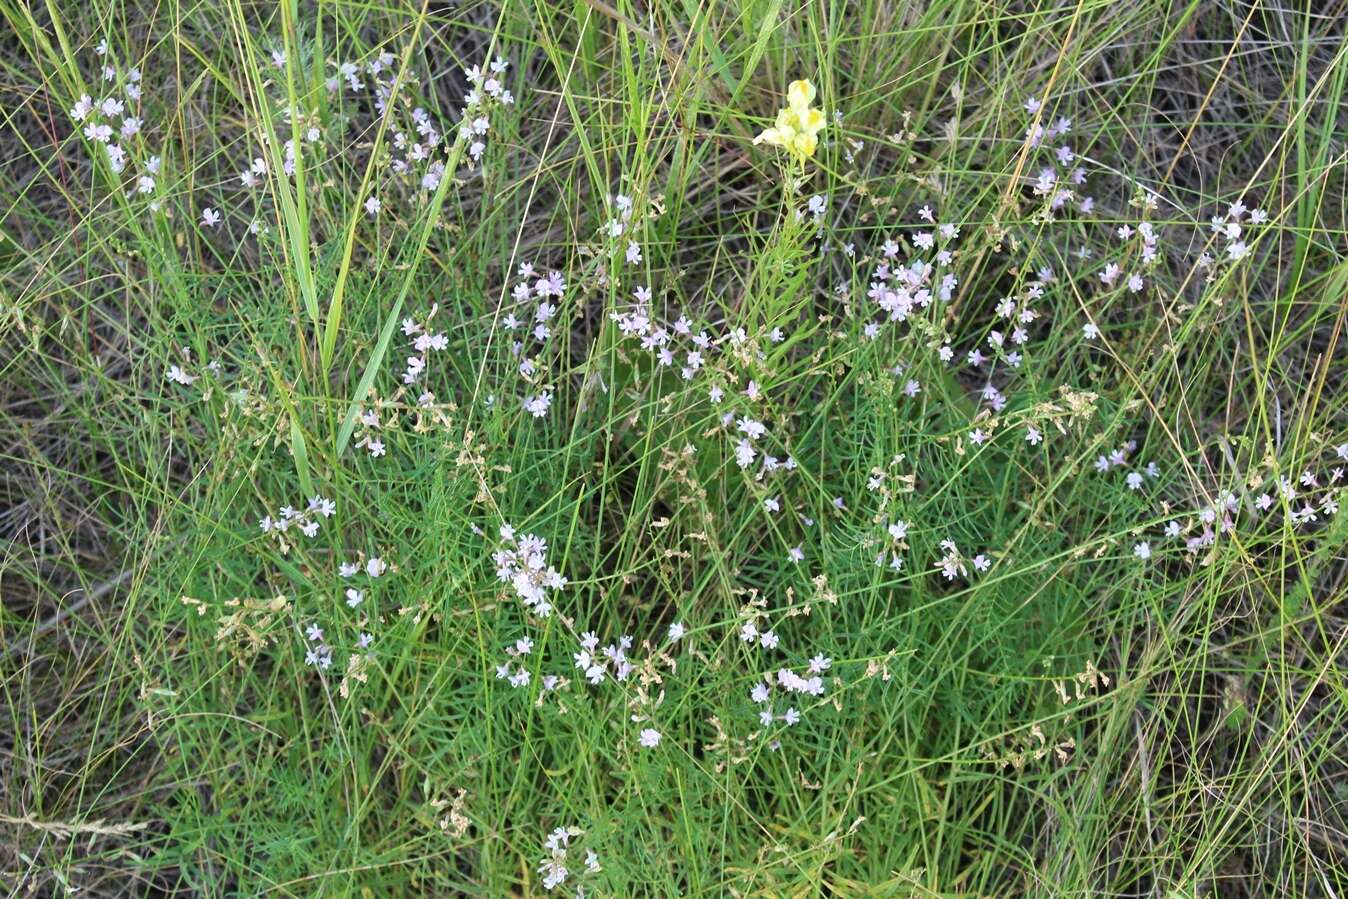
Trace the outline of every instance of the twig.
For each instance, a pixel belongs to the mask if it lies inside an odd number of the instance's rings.
[[[82,834],[118,836],[130,834],[148,828],[148,823],[107,824],[105,818],[86,822],[39,821],[29,816],[17,818],[0,814],[0,823],[20,825],[48,833],[57,838],[68,838]]]

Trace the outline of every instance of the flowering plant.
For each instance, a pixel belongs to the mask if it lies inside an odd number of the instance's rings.
[[[796,80],[789,85],[787,93],[788,105],[779,111],[774,126],[764,130],[752,141],[756,145],[762,143],[785,148],[795,157],[801,161],[814,155],[818,142],[818,134],[826,125],[824,110],[810,107],[818,92],[809,80]]]

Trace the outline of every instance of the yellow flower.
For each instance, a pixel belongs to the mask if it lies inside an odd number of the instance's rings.
[[[788,106],[779,111],[774,126],[763,131],[754,139],[753,144],[765,143],[784,148],[802,160],[814,155],[818,142],[818,134],[826,125],[824,110],[809,107],[816,95],[816,88],[807,80],[797,80],[790,84],[787,92]]]

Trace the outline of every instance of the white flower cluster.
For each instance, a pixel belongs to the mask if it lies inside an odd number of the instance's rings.
[[[183,346],[179,351],[183,361],[182,364],[170,364],[165,371],[165,380],[186,387],[192,386],[202,375],[191,370],[192,356],[190,349]],[[222,374],[222,368],[219,360],[212,360],[203,368],[212,378],[219,378]],[[197,372],[204,371],[198,368]]]
[[[1252,528],[1259,519],[1275,515],[1279,509],[1284,509],[1287,523],[1304,529],[1324,519],[1332,518],[1340,513],[1345,469],[1342,465],[1333,465],[1326,474],[1318,474],[1307,466],[1296,479],[1286,475],[1274,476],[1261,491],[1254,480],[1239,494],[1233,490],[1220,491],[1215,499],[1202,501],[1186,516],[1171,518],[1164,527],[1163,536],[1155,538],[1159,547],[1167,540],[1182,540],[1185,552],[1192,557],[1213,546],[1221,535],[1234,534],[1238,527]],[[1151,558],[1153,550],[1151,541],[1142,541],[1134,545],[1134,555],[1143,561]],[[1338,460],[1348,461],[1348,443],[1332,447]]]
[[[324,630],[315,623],[311,623],[306,629],[306,638],[310,645],[306,646],[305,664],[327,670],[331,668],[333,662],[332,649],[324,640]]]
[[[780,721],[789,727],[797,725],[804,715],[795,703],[801,701],[796,697],[808,697],[819,700],[826,694],[825,673],[833,667],[832,658],[818,651],[808,662],[803,673],[786,666],[762,672],[750,690],[750,700],[758,707],[756,715],[759,726],[767,728]],[[762,626],[766,613],[762,608],[763,600],[751,600],[744,610],[750,617],[739,626],[738,635],[740,642],[768,651],[787,652],[776,630]],[[773,738],[768,745],[774,751],[780,748],[780,740]]]
[[[905,322],[915,310],[929,308],[934,298],[944,303],[950,300],[959,282],[957,276],[947,269],[955,262],[954,242],[959,238],[959,227],[945,222],[934,231],[919,230],[907,238],[912,247],[922,253],[936,251],[930,260],[916,259],[905,265],[896,261],[901,250],[900,244],[892,238],[885,241],[881,248],[882,260],[873,272],[867,295],[885,315],[884,319],[870,320],[863,329],[864,336],[873,340],[880,335],[883,322]],[[935,218],[931,209],[924,205],[917,213],[928,225],[935,225]]]
[[[258,522],[263,534],[284,535],[293,528],[309,538],[316,537],[320,528],[320,520],[330,518],[336,511],[335,503],[317,494],[310,499],[306,508],[302,512],[289,505],[280,508],[275,516],[267,515]]]
[[[382,50],[367,62],[340,61],[336,65],[336,73],[327,79],[328,92],[336,94],[345,89],[357,94],[368,89],[361,77],[362,73],[369,79],[368,90],[373,96],[373,104],[379,116],[390,119],[389,132],[392,152],[388,171],[395,176],[407,176],[425,192],[433,191],[439,184],[445,170],[444,160],[435,157],[435,151],[443,144],[443,136],[432,113],[417,104],[410,112],[410,123],[394,121],[392,117],[399,104],[394,103],[394,90],[400,80],[394,54]],[[380,210],[383,204],[377,195],[372,195],[364,202],[364,210],[373,218]],[[402,90],[409,83],[408,73],[404,72]]]
[[[547,564],[547,544],[543,538],[530,534],[517,536],[513,527],[502,524],[499,534],[506,545],[496,551],[492,556],[499,581],[510,585],[522,603],[540,617],[548,617],[554,608],[548,598],[549,591],[558,591],[566,586],[567,580],[557,569]]]
[[[365,448],[372,458],[379,458],[386,455],[386,446],[382,439],[377,435],[383,426],[378,409],[372,408],[362,408],[357,419],[361,429],[360,435],[353,445],[357,448]]]
[[[1047,208],[1050,214],[1074,203],[1080,213],[1089,215],[1094,209],[1094,197],[1078,197],[1076,188],[1083,187],[1087,178],[1086,172],[1080,165],[1073,165],[1078,158],[1071,144],[1060,140],[1071,132],[1072,124],[1070,118],[1059,116],[1052,125],[1046,127],[1040,120],[1043,107],[1039,98],[1030,97],[1023,106],[1032,119],[1025,136],[1030,147],[1047,155],[1047,160],[1031,185],[1034,195],[1047,198]],[[1059,166],[1065,167],[1060,173]]]
[[[512,672],[510,663],[506,662],[498,666],[496,670],[496,677],[503,680],[507,680],[511,686],[518,689],[527,686],[531,680],[531,672],[521,664],[517,664],[516,669]],[[511,659],[518,660],[531,653],[533,649],[533,640],[527,636],[515,641],[513,645],[507,646],[505,651]]]
[[[366,678],[364,670],[370,656],[364,652],[374,643],[373,635],[363,629],[369,624],[373,616],[363,612],[357,614],[356,628],[357,636],[346,661],[345,675],[339,689],[341,697],[349,696],[353,681],[364,682]],[[334,665],[334,648],[325,635],[324,628],[312,621],[305,629],[305,665],[327,671]],[[363,562],[340,562],[337,572],[342,579],[349,579],[363,572],[372,581],[388,572],[389,566],[381,557],[373,556]],[[354,587],[348,587],[344,589],[345,605],[355,611],[365,603],[365,592]],[[321,505],[328,501],[317,498]]]
[[[144,122],[140,111],[142,96],[142,75],[139,68],[131,67],[123,71],[108,61],[108,41],[102,40],[94,50],[99,57],[102,80],[111,89],[103,97],[96,99],[84,92],[69,110],[70,118],[78,125],[83,125],[82,134],[92,143],[101,145],[112,173],[120,175],[130,163],[139,161],[139,171],[134,184],[126,193],[148,195],[155,193],[162,159],[145,151],[143,134]],[[152,210],[160,207],[157,199],[151,202]]]
[[[561,272],[553,270],[545,276],[536,271],[533,263],[522,263],[517,270],[518,281],[512,291],[512,298],[521,308],[519,315],[514,311],[507,313],[500,323],[511,334],[524,329],[526,335],[525,339],[513,339],[509,350],[516,361],[520,377],[536,391],[522,396],[521,407],[535,418],[545,417],[551,405],[553,396],[550,389],[538,386],[543,377],[544,367],[540,362],[552,333],[552,321],[559,311],[559,304],[565,295],[567,284]],[[525,344],[531,338],[537,345],[532,351],[532,355]],[[532,312],[525,311],[533,303]]]
[[[908,534],[909,524],[902,520],[898,520],[888,525],[886,532],[890,545],[888,549],[882,549],[875,558],[875,565],[880,566],[888,565],[894,571],[901,571],[904,564],[904,558],[901,552],[907,548],[906,538]],[[872,481],[876,480],[873,475]]]
[[[381,577],[388,569],[388,565],[381,557],[375,556],[365,560],[363,568],[367,576],[373,579]],[[361,564],[350,562],[342,562],[339,566],[339,574],[343,579],[353,577],[362,570]]]
[[[626,310],[610,312],[610,318],[618,327],[623,338],[638,338],[642,350],[652,354],[658,366],[668,368],[680,363],[681,378],[686,381],[692,381],[707,363],[714,348],[713,339],[703,327],[694,332],[694,324],[683,314],[670,324],[661,323],[651,310],[652,290],[643,285],[633,290],[634,301]],[[677,346],[680,339],[687,341],[684,347]]]
[[[793,706],[789,705],[780,715],[775,712],[773,702],[774,693],[805,695],[821,698],[825,692],[823,673],[831,668],[832,660],[822,654],[816,654],[809,662],[806,676],[799,674],[786,667],[777,670],[775,677],[767,676],[750,690],[750,698],[756,704],[762,706],[758,714],[760,724],[766,728],[779,720],[792,727],[801,720],[801,713]]]
[[[578,827],[559,828],[553,830],[546,839],[544,845],[546,853],[539,865],[538,871],[543,877],[543,888],[550,892],[563,885],[572,874],[569,865],[568,855],[576,848],[571,845],[573,839],[583,836],[585,832]],[[597,853],[590,849],[586,849],[583,864],[583,870],[577,877],[596,874],[602,871]],[[585,894],[583,886],[577,886],[575,895],[577,899],[584,899]]]
[[[1243,228],[1250,226],[1260,226],[1268,223],[1268,213],[1260,208],[1248,209],[1243,201],[1237,200],[1229,205],[1225,215],[1214,215],[1210,221],[1212,231],[1226,242],[1225,247],[1227,259],[1233,263],[1244,258],[1251,252]],[[1211,263],[1210,257],[1204,254],[1202,263]]]
[[[1052,280],[1052,271],[1044,270],[1019,293],[1014,296],[1004,297],[997,305],[995,314],[1007,324],[989,329],[987,344],[995,359],[1003,362],[1012,369],[1019,368],[1024,359],[1023,348],[1030,338],[1028,327],[1039,317],[1039,313],[1034,307],[1034,302],[1043,297],[1046,283]],[[983,390],[983,398],[996,413],[1002,411],[1006,403],[1005,397],[989,382]],[[1013,345],[1016,349],[1008,349],[1007,343]]]
[[[407,387],[412,387],[424,378],[430,367],[431,354],[447,350],[449,343],[447,334],[434,332],[430,325],[440,308],[438,303],[433,305],[424,318],[406,317],[401,322],[402,333],[409,339],[409,346],[413,354],[405,357],[401,381]],[[354,447],[365,448],[373,459],[386,456],[387,447],[381,436],[386,429],[396,430],[398,407],[395,403],[384,403],[376,400],[373,407],[362,407],[357,417],[358,430]],[[422,390],[415,401],[419,410],[435,407],[436,397],[430,390]],[[381,410],[389,415],[387,421],[381,414]]]
[[[406,368],[402,375],[402,382],[407,385],[413,385],[426,372],[428,353],[435,351],[444,351],[448,346],[448,336],[443,333],[433,333],[428,330],[430,319],[434,317],[439,308],[437,303],[432,308],[424,325],[411,317],[404,318],[401,324],[403,335],[411,339],[411,345],[416,355],[406,357]]]
[[[940,541],[940,547],[943,553],[942,557],[937,561],[935,568],[940,571],[947,581],[953,581],[958,577],[966,579],[969,575],[969,565],[973,567],[975,571],[982,573],[990,569],[992,561],[986,554],[977,554],[971,559],[967,559],[961,552],[954,540],[948,538]]]
[[[626,654],[633,647],[633,636],[623,634],[616,643],[610,643],[599,649],[598,639],[592,631],[586,631],[581,635],[579,652],[573,654],[574,667],[583,672],[586,679],[591,685],[599,685],[610,675],[616,682],[625,682],[631,675],[635,668]]]
[[[607,237],[614,239],[621,237],[627,230],[632,217],[634,206],[632,197],[619,193],[609,198],[614,213],[604,226],[604,232]]]
[[[468,155],[475,161],[480,161],[486,147],[485,140],[491,124],[484,111],[490,100],[505,105],[513,104],[514,98],[510,91],[504,88],[501,80],[508,67],[508,61],[498,57],[489,65],[489,71],[484,75],[478,65],[465,69],[465,75],[471,88],[465,97],[465,108],[461,111],[460,136],[469,142]]]
[[[1100,472],[1108,472],[1111,468],[1124,466],[1132,453],[1136,451],[1137,445],[1136,441],[1131,440],[1107,454],[1098,456],[1094,464],[1095,469]]]
[[[310,623],[305,630],[306,641],[305,650],[305,665],[325,670],[332,668],[334,648],[326,641],[324,629],[315,623]],[[355,650],[366,650],[372,645],[373,638],[370,633],[361,631],[354,645]],[[350,658],[359,661],[363,656],[354,653]]]

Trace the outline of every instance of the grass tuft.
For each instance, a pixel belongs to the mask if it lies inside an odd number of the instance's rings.
[[[1348,674],[1343,467],[1347,465],[1344,7],[1237,2],[732,2],[63,4],[0,0],[6,31],[0,65],[0,594],[0,884],[16,895],[948,896],[1331,897],[1348,894]]]

